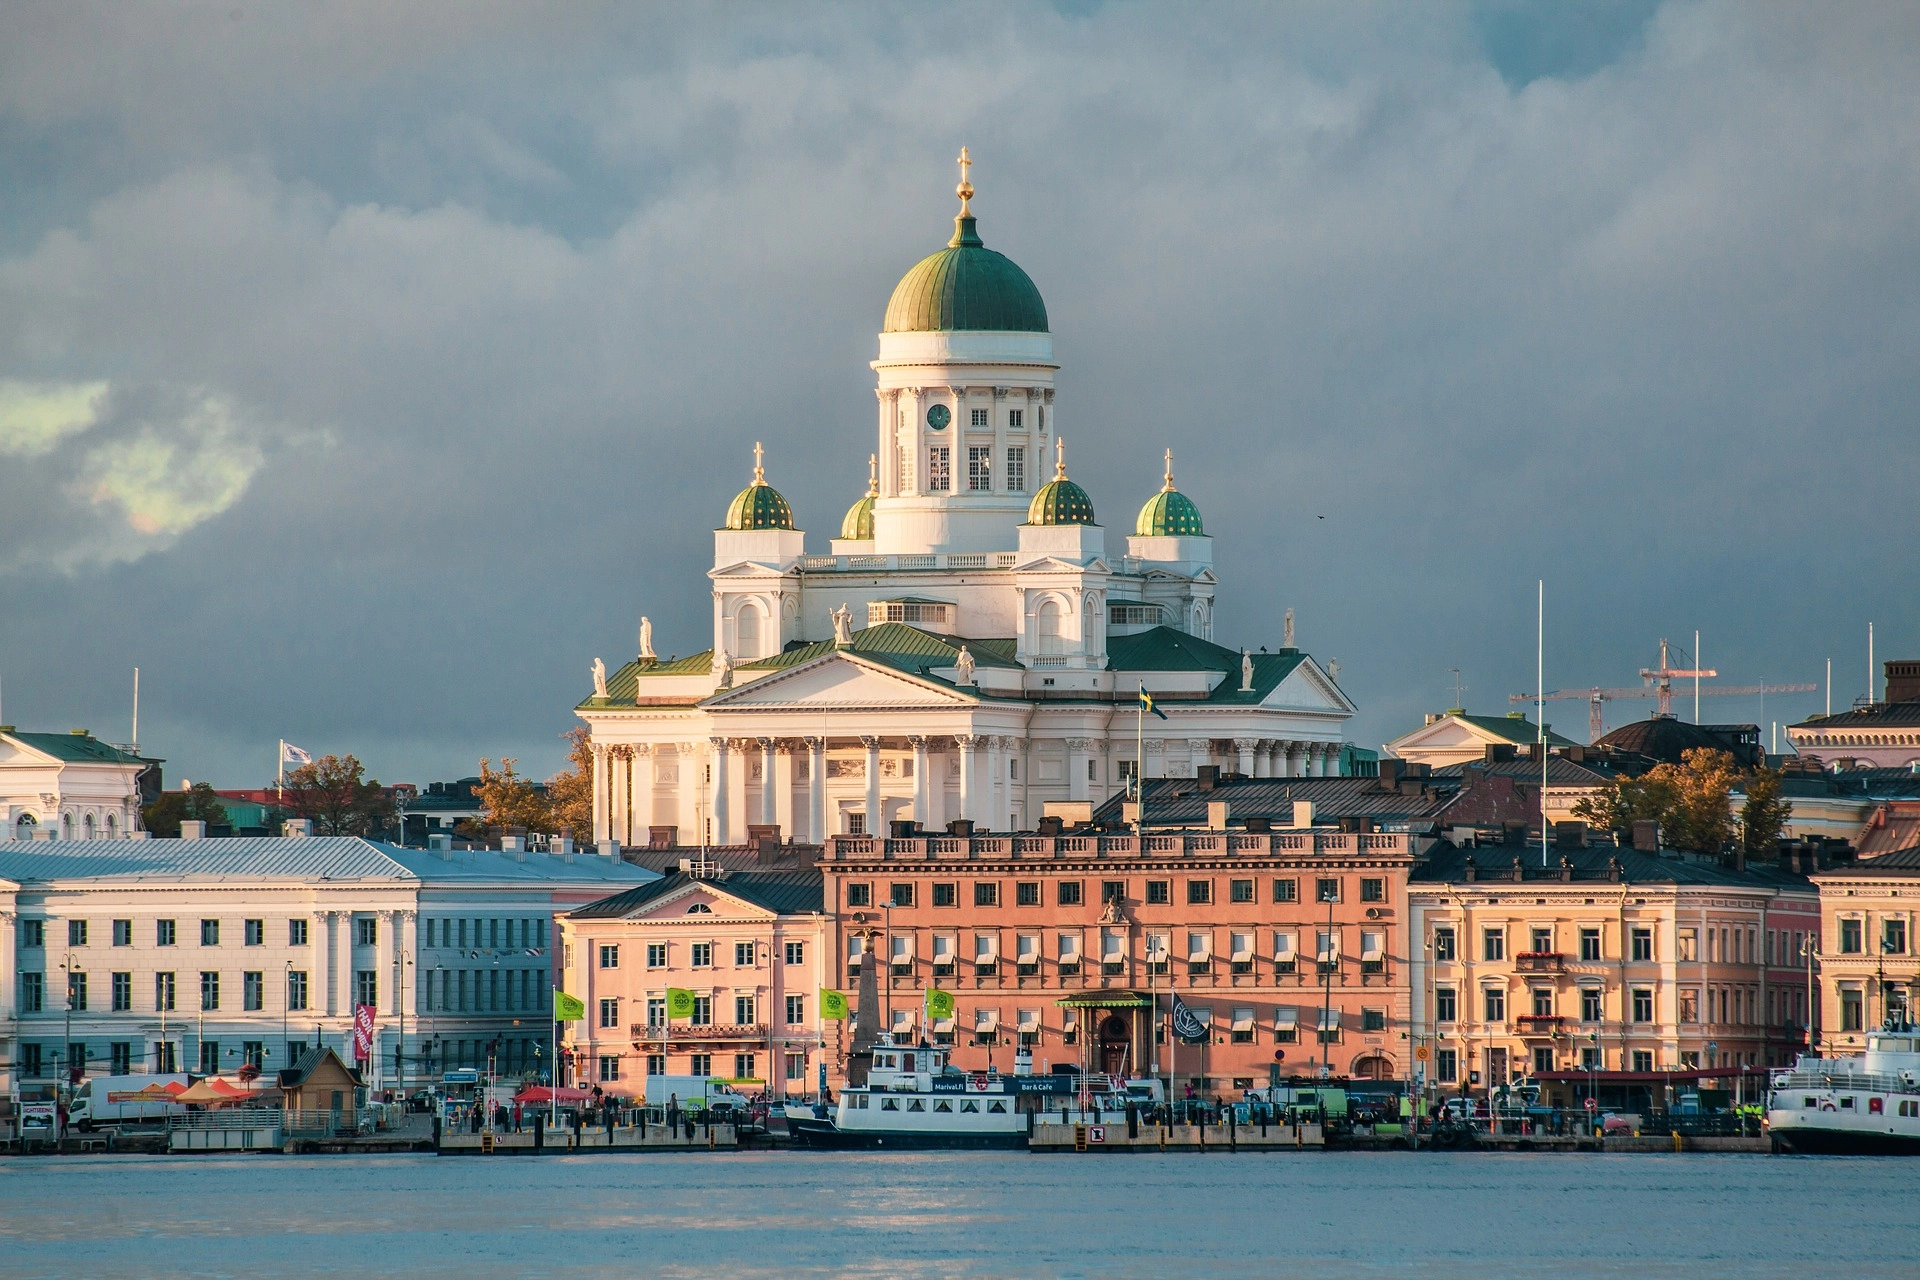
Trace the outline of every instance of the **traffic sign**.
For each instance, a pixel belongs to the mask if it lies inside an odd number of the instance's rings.
[[[1415,1052],[1416,1061],[1425,1062],[1429,1060],[1431,1051],[1428,1045],[1424,1044],[1416,1045]]]

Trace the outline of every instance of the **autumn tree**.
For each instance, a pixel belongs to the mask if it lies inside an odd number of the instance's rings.
[[[494,771],[490,760],[483,758],[480,763],[480,780],[474,794],[483,808],[485,825],[489,827],[522,828],[530,832],[550,832],[554,826],[550,803],[540,788],[517,773],[515,758],[502,758],[500,770]]]
[[[577,840],[591,839],[592,813],[593,757],[590,731],[584,726],[576,726],[565,735],[570,745],[569,756],[571,768],[554,775],[548,780],[546,794],[554,829],[569,828]]]
[[[143,828],[157,838],[175,838],[180,835],[181,823],[188,820],[225,824],[228,820],[227,812],[210,783],[201,782],[181,791],[164,792],[141,810]]]
[[[395,810],[391,795],[375,780],[363,779],[364,767],[352,754],[341,757],[326,755],[285,775],[285,805],[293,817],[311,820],[316,835],[367,837],[394,824]]]
[[[1779,769],[1760,768],[1744,782],[1746,800],[1741,817],[1743,848],[1750,859],[1772,854],[1791,811],[1791,804],[1781,795],[1783,776]]]
[[[1770,845],[1784,817],[1784,805],[1776,815],[1768,807],[1778,803],[1778,774],[1763,769],[1745,781],[1730,753],[1710,748],[1690,748],[1683,753],[1681,764],[1662,763],[1637,779],[1617,779],[1574,806],[1571,812],[1599,826],[1625,835],[1636,821],[1659,822],[1664,843],[1674,848],[1703,853],[1721,853],[1735,837],[1735,821],[1731,805],[1732,792],[1746,782],[1750,808],[1758,785],[1762,788],[1763,804],[1752,816],[1760,821],[1758,830],[1770,832],[1760,846]],[[1761,781],[1769,773],[1774,777],[1771,785]]]

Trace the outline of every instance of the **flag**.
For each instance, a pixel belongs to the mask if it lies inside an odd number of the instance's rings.
[[[282,739],[280,743],[280,764],[304,765],[312,763],[312,757],[308,752]]]
[[[695,1010],[695,993],[688,989],[670,988],[666,989],[668,1018],[691,1018]]]
[[[358,1004],[354,1007],[352,1041],[353,1056],[356,1061],[370,1061],[373,1056],[373,1043],[375,1019],[374,1007],[367,1004]]]
[[[820,1016],[823,1020],[846,1020],[849,1016],[849,1009],[847,997],[844,993],[834,989],[821,988],[819,992]]]
[[[1155,715],[1164,721],[1168,719],[1166,713],[1157,707],[1151,695],[1145,689],[1143,683],[1139,687],[1139,700],[1142,707],[1145,711]]]
[[[1208,1028],[1176,993],[1172,997],[1172,1029],[1175,1035],[1183,1044],[1203,1044],[1208,1038]]]
[[[955,1005],[953,993],[937,989],[927,991],[927,1013],[929,1018],[940,1019],[953,1018],[955,1011]]]
[[[586,1019],[586,1007],[583,1000],[557,989],[552,992],[553,998],[553,1021],[560,1022],[580,1021]]]

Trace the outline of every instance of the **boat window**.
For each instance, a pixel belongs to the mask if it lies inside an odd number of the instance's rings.
[[[899,1110],[898,1100],[890,1097],[883,1099],[882,1110],[887,1111],[895,1111]]]
[[[1804,1098],[1803,1103],[1803,1108],[1808,1109],[1814,1109],[1818,1107],[1818,1100],[1814,1097],[1809,1096]]]
[[[1869,1114],[1883,1114],[1883,1099],[1876,1097],[1869,1098],[1869,1104],[1868,1108]]]
[[[950,1102],[945,1100],[937,1100],[934,1109],[936,1113],[951,1113],[953,1109]]]
[[[926,1109],[923,1100],[917,1098],[910,1100],[907,1110],[911,1112],[922,1112]]]
[[[1840,1099],[1840,1104],[1843,1109],[1855,1109],[1856,1105],[1856,1099],[1852,1096],[1847,1096]]]
[[[913,1053],[908,1053],[903,1056],[903,1069],[907,1071],[913,1071],[915,1066],[915,1057]]]
[[[977,1103],[971,1100],[963,1101],[961,1109],[962,1113],[978,1113],[979,1109]]]
[[[1005,1114],[1007,1109],[1003,1101],[993,1101],[989,1107],[989,1112],[996,1114]]]
[[[867,1095],[863,1094],[856,1094],[853,1099],[853,1104],[856,1109],[867,1109],[869,1106],[869,1099]]]

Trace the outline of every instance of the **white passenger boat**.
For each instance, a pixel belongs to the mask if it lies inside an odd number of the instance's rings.
[[[1920,1034],[1910,1022],[1889,1023],[1885,1028],[1868,1034],[1865,1055],[1835,1059],[1803,1054],[1791,1070],[1774,1072],[1770,1080],[1768,1123],[1775,1152],[1801,1154],[1920,1154]]]
[[[897,1044],[884,1034],[875,1046],[867,1084],[843,1089],[833,1107],[790,1104],[785,1108],[788,1127],[795,1144],[831,1148],[1024,1148],[1028,1142],[1030,1114],[1066,1112],[1071,1119],[1098,1114],[1110,1123],[1124,1115],[1129,1100],[1142,1109],[1160,1102],[1159,1081],[1062,1074],[1033,1075],[1021,1069],[1030,1059],[1023,1050],[1015,1074],[961,1072],[949,1064],[950,1051],[944,1046]]]

